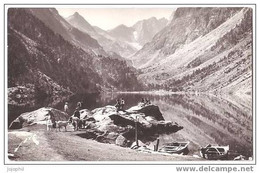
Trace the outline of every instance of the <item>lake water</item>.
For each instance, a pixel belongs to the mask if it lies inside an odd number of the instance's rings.
[[[62,110],[66,100],[69,104],[70,115],[74,110],[78,101],[82,101],[83,103],[82,108],[86,108],[90,110],[107,105],[113,105],[116,103],[116,99],[123,97],[126,102],[125,109],[129,108],[136,105],[142,98],[149,98],[153,104],[158,105],[162,113],[165,120],[175,122],[184,127],[183,129],[175,133],[160,136],[160,144],[176,141],[190,141],[189,149],[194,153],[196,153],[200,146],[205,146],[208,144],[229,145],[232,152],[252,157],[253,151],[253,125],[252,108],[251,103],[244,104],[238,99],[232,99],[231,97],[225,96],[220,97],[205,95],[165,95],[161,96],[159,95],[137,94],[103,94],[99,95],[95,94],[90,95],[88,94],[82,94],[73,96],[60,102],[53,107]],[[49,100],[37,104],[33,107],[11,107],[9,104],[9,116],[13,119],[23,112],[34,110],[37,108],[45,106],[53,106],[51,101]]]

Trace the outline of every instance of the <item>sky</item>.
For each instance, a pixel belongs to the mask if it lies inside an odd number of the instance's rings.
[[[140,20],[147,19],[152,17],[156,17],[158,19],[164,17],[167,19],[169,19],[171,15],[174,10],[173,8],[57,8],[58,11],[60,15],[66,18],[67,17],[74,14],[76,12],[77,12],[81,15],[93,26],[97,26],[101,28],[102,29],[107,30],[112,29],[121,24],[123,24],[127,26],[131,26]]]

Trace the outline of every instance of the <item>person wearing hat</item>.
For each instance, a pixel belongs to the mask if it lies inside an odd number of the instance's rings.
[[[65,102],[64,108],[64,112],[68,113],[68,102]]]
[[[81,109],[82,105],[82,102],[80,100],[77,104],[77,108],[80,109]]]

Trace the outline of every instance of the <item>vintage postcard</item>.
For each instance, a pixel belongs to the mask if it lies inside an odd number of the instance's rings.
[[[5,151],[5,164],[12,164],[171,164],[218,164],[251,165],[256,163],[256,145],[255,126],[256,122],[255,107],[255,5],[240,4],[226,5],[176,5],[144,4],[124,5],[120,4],[80,5],[55,5],[5,4],[5,66],[6,72]],[[240,170],[241,173],[250,166],[246,166]]]

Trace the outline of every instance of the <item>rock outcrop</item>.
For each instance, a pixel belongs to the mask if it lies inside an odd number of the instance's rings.
[[[67,120],[69,119],[69,115],[59,110],[52,108],[46,107],[42,107],[44,108],[41,108],[31,112],[27,112],[22,114],[18,117],[10,124],[9,128],[12,129],[17,129],[22,128],[29,125],[38,124],[44,124],[46,120],[46,115],[48,114],[48,110],[50,110],[53,114],[56,121],[61,120]]]
[[[143,107],[139,106],[135,106],[127,110],[117,112],[116,106],[108,106],[97,108],[91,111],[84,109],[80,110],[80,115],[81,119],[84,119],[84,127],[86,130],[86,134],[77,134],[82,137],[89,139],[93,139],[99,142],[105,143],[109,143],[114,144],[125,147],[130,147],[135,140],[136,128],[137,126],[137,131],[138,139],[143,142],[150,142],[156,140],[160,134],[171,133],[177,132],[183,128],[177,124],[169,121],[165,121],[160,111],[158,106],[152,105],[148,105]],[[55,120],[69,120],[69,115],[63,112],[53,108],[45,108],[45,107],[34,111],[21,114],[19,117],[12,122],[9,128],[14,129],[22,128],[30,125],[37,124],[46,124],[46,116],[49,109],[54,115]]]
[[[173,133],[184,128],[174,123],[169,121],[165,121],[160,111],[158,106],[153,105],[149,105],[144,107],[136,106],[129,109],[125,111],[121,111],[117,112],[115,106],[107,106],[100,108],[95,109],[91,111],[92,115],[96,122],[93,124],[92,122],[92,127],[87,126],[86,134],[86,138],[91,138],[96,140],[100,142],[111,143],[116,144],[122,146],[130,146],[134,140],[135,134],[135,128],[137,125],[138,137],[142,142],[155,141],[160,134],[169,133]]]

